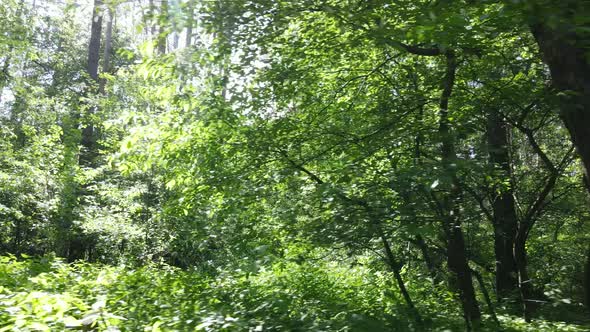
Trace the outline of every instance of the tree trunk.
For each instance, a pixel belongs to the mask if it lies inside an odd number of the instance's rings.
[[[103,20],[101,5],[102,7],[102,0],[94,0],[93,14],[92,16],[91,33],[89,45],[88,50],[88,65],[87,70],[90,76],[94,81],[98,81],[98,74],[100,51],[100,42],[102,30],[102,18]]]
[[[83,242],[79,233],[75,231],[73,221],[77,218],[75,210],[78,206],[82,188],[75,177],[75,159],[78,158],[77,165],[91,167],[97,152],[95,131],[91,117],[95,110],[92,105],[85,105],[90,116],[83,120],[87,121],[81,129],[81,136],[79,136],[78,128],[81,124],[80,113],[72,114],[70,120],[64,124],[64,133],[68,133],[64,142],[65,150],[64,166],[65,170],[64,188],[62,192],[62,204],[59,210],[58,232],[56,248],[59,255],[71,261],[83,258],[80,253]],[[99,83],[98,74],[102,28],[102,0],[94,0],[92,16],[90,40],[88,46],[88,54],[87,71],[91,79],[91,84]],[[78,155],[79,146],[80,150]]]
[[[11,44],[7,53],[8,54],[4,60],[4,62],[2,66],[2,69],[0,69],[0,104],[2,101],[2,96],[4,88],[8,85],[8,83],[10,80],[10,75],[9,71],[11,58],[11,54],[13,46]]]
[[[13,253],[16,255],[20,255],[21,251],[22,235],[22,222],[20,218],[15,218],[14,236],[13,247]]]
[[[409,240],[413,243],[420,249],[423,258],[431,278],[434,285],[438,283],[440,279],[438,275],[438,271],[440,267],[440,263],[435,265],[430,254],[428,246],[421,235],[419,234],[414,237],[416,238]],[[423,136],[421,129],[417,134],[415,138],[413,166],[417,169],[423,168],[421,146],[422,148]],[[411,203],[411,197],[405,190],[401,196],[410,208],[410,214],[413,220],[417,223],[417,213]],[[417,116],[417,122],[421,128],[423,124],[424,108],[423,106],[419,108]],[[413,82],[414,90],[417,94],[420,91],[417,79],[414,75]]]
[[[585,297],[584,299],[586,307],[590,310],[590,247],[588,250],[586,262],[584,270],[584,283]]]
[[[550,11],[538,5],[533,7],[533,12],[528,15],[531,31],[538,44],[544,60],[550,69],[553,88],[557,89],[557,95],[560,99],[560,116],[581,159],[584,173],[584,182],[586,189],[590,194],[590,59],[588,55],[588,39],[586,31],[590,28],[590,22],[578,18],[587,16],[589,9],[587,2],[581,1],[564,1],[554,3]],[[585,270],[586,303],[590,308],[590,252]]]
[[[382,230],[380,226],[377,226],[380,237],[384,246],[384,250],[386,255],[386,260],[391,269],[393,273],[401,293],[407,305],[417,324],[422,328],[423,321],[421,316],[415,306],[403,281],[400,271],[401,265],[396,260],[390,245]]]
[[[94,82],[98,83],[98,71],[99,65],[103,15],[102,14],[102,0],[95,0],[94,4],[91,29],[91,33],[88,50],[88,65],[87,70],[89,75]],[[88,123],[83,128],[81,141],[82,149],[80,156],[79,162],[81,166],[91,166],[96,156],[96,143],[97,137],[93,123]],[[91,116],[94,112],[93,107],[89,107],[88,112]],[[90,119],[86,119],[90,122],[93,121]]]
[[[468,262],[463,234],[460,225],[454,224],[449,231],[447,248],[448,254],[447,262],[450,270],[454,273],[456,279],[452,281],[454,285],[459,291],[459,296],[462,306],[465,319],[469,327],[478,327],[481,316],[478,302],[477,302],[472,280],[472,274]]]
[[[159,33],[157,39],[157,46],[158,54],[162,55],[166,53],[168,32],[167,33],[166,24],[168,24],[168,0],[161,0],[160,14],[159,25]]]
[[[105,33],[105,41],[103,53],[103,72],[109,72],[111,67],[110,62],[111,55],[112,49],[112,36],[113,26],[115,18],[115,9],[109,8],[107,12],[108,16]]]
[[[486,286],[485,288],[485,283],[480,273],[475,270],[472,270],[472,273],[475,277],[478,282],[487,305],[491,316],[494,321],[499,328],[501,325],[497,317],[495,309],[488,292]]]
[[[513,254],[513,246],[516,235],[518,222],[515,205],[512,183],[510,181],[510,185],[506,188],[503,186],[493,188],[492,199],[494,238],[494,244],[496,263],[496,291],[498,302],[517,289],[518,285],[517,277],[518,273],[515,260]],[[487,137],[490,161],[495,172],[499,172],[499,178],[504,180],[511,180],[510,154],[508,149],[509,145],[507,125],[506,123],[497,112],[492,111],[488,114]]]
[[[156,16],[156,7],[154,1],[155,0],[149,0],[148,10],[150,21],[149,34],[152,42],[154,40],[156,32],[156,26],[157,22],[155,22]]]
[[[454,286],[458,289],[464,315],[468,328],[478,328],[481,318],[481,314],[474,290],[471,270],[469,266],[465,243],[457,203],[461,193],[460,185],[456,173],[456,158],[454,136],[450,129],[448,111],[449,102],[454,84],[457,65],[456,58],[452,51],[447,51],[446,56],[446,71],[442,86],[443,90],[441,96],[439,114],[439,136],[442,144],[441,153],[443,168],[449,180],[450,191],[442,199],[444,229],[447,237],[447,260],[449,268],[455,275]]]
[[[583,8],[559,8],[559,4],[554,12],[543,15],[530,15],[538,21],[531,25],[531,30],[538,44],[544,59],[550,69],[553,86],[557,91],[560,98],[560,116],[570,134],[572,140],[581,158],[586,178],[590,175],[590,59],[587,55],[587,37],[582,36],[586,32],[576,32],[578,28],[590,29],[590,24],[585,22],[583,26],[577,26],[573,23],[574,15],[580,15],[585,12]],[[543,19],[553,18],[552,22],[559,21],[561,26],[550,27]],[[571,5],[587,6],[581,1]],[[566,2],[560,6],[567,7]],[[586,186],[589,191],[590,193],[590,186]]]
[[[518,279],[525,320],[529,323],[532,319],[532,316],[536,308],[536,304],[533,298],[533,289],[532,280],[529,278],[527,270],[527,263],[526,240],[528,236],[527,232],[523,229],[519,229],[514,245],[514,257],[517,265],[518,273]]]
[[[103,64],[102,69],[103,73],[108,73],[110,70],[110,61],[112,49],[112,34],[114,18],[115,10],[109,7],[108,12],[107,10],[108,16],[106,27],[104,41],[103,60]],[[100,81],[100,93],[103,94],[105,93],[105,86],[106,82],[104,79]]]
[[[173,39],[172,50],[177,50],[179,46],[179,44],[180,36],[178,32],[175,32],[173,36]]]
[[[433,283],[433,284],[437,284],[439,282],[439,278],[437,268],[438,268],[433,261],[431,256],[429,250],[428,246],[421,235],[417,235],[412,242],[417,245],[421,252],[426,265]]]
[[[188,4],[188,15],[187,26],[185,43],[185,47],[189,47],[192,43],[193,26],[194,22],[194,5],[192,0],[189,0]]]

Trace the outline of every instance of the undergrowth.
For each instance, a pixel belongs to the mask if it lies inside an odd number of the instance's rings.
[[[312,264],[280,263],[253,273],[239,270],[223,271],[213,274],[178,269],[160,263],[137,268],[81,263],[68,264],[51,257],[18,259],[13,256],[0,257],[0,331],[61,331],[69,329],[107,331],[382,331],[460,331],[465,328],[451,296],[433,288],[416,289],[414,283],[408,285],[419,301],[418,308],[424,316],[424,325],[418,327],[407,311],[389,275],[376,272],[361,266],[344,268],[334,263]],[[542,320],[527,325],[522,319],[507,315],[499,315],[502,329],[508,331],[590,331],[589,327]],[[487,319],[483,329],[493,331],[501,329]]]

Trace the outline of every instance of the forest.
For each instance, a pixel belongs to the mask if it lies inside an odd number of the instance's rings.
[[[0,0],[0,331],[590,331],[590,1],[580,0]]]

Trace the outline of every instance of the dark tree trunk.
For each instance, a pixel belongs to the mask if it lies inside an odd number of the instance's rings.
[[[186,36],[185,43],[185,47],[189,47],[192,43],[193,26],[194,22],[194,4],[192,0],[189,0],[188,4],[188,12]]]
[[[557,90],[560,101],[560,117],[568,130],[572,141],[581,158],[584,172],[584,182],[586,189],[590,193],[590,59],[588,55],[588,38],[583,35],[579,28],[588,29],[590,25],[586,19],[581,27],[575,25],[575,15],[582,16],[588,13],[588,5],[584,1],[572,2],[566,1],[549,14],[541,15],[534,13],[528,15],[534,20],[530,27],[545,61],[550,69],[553,87]],[[590,252],[585,270],[586,305],[590,308]],[[553,17],[553,22],[558,21],[561,25],[549,26],[547,17]]]
[[[94,0],[93,14],[92,16],[91,33],[89,45],[88,50],[88,65],[87,70],[90,76],[94,81],[98,81],[98,73],[100,53],[100,42],[102,30],[102,18],[103,20],[101,5],[102,7],[102,0]]]
[[[472,270],[472,273],[475,277],[478,282],[487,305],[491,316],[494,321],[498,327],[500,327],[500,323],[497,317],[496,313],[495,308],[486,287],[485,288],[485,283],[483,278],[480,273],[475,270]]]
[[[450,270],[455,274],[454,286],[459,290],[459,295],[465,318],[469,326],[478,326],[481,316],[479,305],[476,298],[472,280],[472,274],[468,262],[463,234],[460,226],[455,222],[449,231],[447,248],[448,254],[447,262]]]
[[[534,132],[530,129],[525,127],[520,123],[515,123],[515,125],[527,138],[532,148],[542,162],[547,171],[547,178],[544,185],[539,192],[536,198],[523,217],[519,221],[517,233],[514,244],[514,257],[517,265],[519,286],[525,318],[528,322],[532,319],[532,315],[538,306],[538,301],[534,299],[533,285],[527,271],[527,263],[526,242],[530,232],[541,215],[547,203],[547,198],[554,188],[558,178],[570,159],[573,151],[573,147],[565,153],[562,159],[556,166],[544,151],[534,137]]]
[[[384,246],[384,250],[386,255],[386,260],[391,269],[393,273],[401,293],[407,305],[417,324],[421,327],[423,323],[422,318],[414,304],[406,287],[401,274],[401,265],[397,261],[389,243],[379,225],[378,227],[379,235],[381,239]]]
[[[438,272],[438,268],[433,261],[429,250],[428,246],[421,235],[417,235],[415,239],[411,241],[418,246],[421,252],[426,265],[430,275],[432,279],[433,284],[437,284],[439,281]]]
[[[155,0],[149,0],[148,11],[148,15],[150,19],[150,21],[149,34],[153,42],[156,32],[157,17],[156,12],[156,7],[154,1]]]
[[[87,70],[89,75],[94,82],[98,83],[98,71],[99,65],[103,15],[102,14],[102,0],[95,0],[94,4],[91,29],[91,33],[88,50],[88,65]],[[83,127],[81,140],[82,150],[80,154],[79,162],[81,166],[91,166],[96,156],[97,146],[96,148],[97,134],[94,125],[89,122]],[[89,107],[88,112],[91,116],[94,112],[93,107]],[[91,122],[91,118],[86,121]]]
[[[514,256],[517,266],[518,272],[520,293],[523,306],[524,316],[525,320],[528,322],[532,321],[532,316],[536,308],[536,302],[533,295],[533,286],[532,281],[529,277],[527,269],[527,261],[526,242],[528,235],[526,231],[521,228],[518,232],[514,245]]]
[[[62,205],[59,212],[58,231],[56,247],[59,255],[73,261],[84,257],[80,255],[83,245],[80,233],[76,231],[73,222],[77,217],[75,212],[82,189],[73,175],[75,172],[73,164],[77,156],[79,166],[91,167],[97,153],[97,137],[91,117],[95,110],[93,106],[87,105],[88,116],[81,120],[80,113],[73,114],[69,123],[65,124],[64,132],[69,132],[65,143],[66,151],[64,165],[68,170],[62,194],[63,198]],[[88,46],[87,72],[91,79],[90,85],[99,84],[98,72],[100,57],[100,52],[102,28],[102,0],[94,0],[92,16],[90,38]],[[82,124],[81,137],[76,133],[77,129]],[[86,93],[90,93],[95,90],[90,88]],[[80,154],[76,153],[80,146]]]
[[[6,86],[10,79],[10,75],[9,71],[11,58],[12,46],[9,46],[9,49],[7,53],[8,54],[4,60],[4,62],[0,71],[0,103],[2,100],[2,92],[5,86]]]
[[[459,290],[459,296],[468,328],[478,326],[481,319],[481,314],[474,290],[471,270],[468,264],[468,259],[457,202],[461,194],[460,185],[456,173],[456,158],[454,136],[450,128],[448,112],[448,106],[454,84],[457,65],[456,58],[453,52],[449,51],[446,54],[446,73],[443,80],[439,111],[439,134],[442,145],[441,150],[442,162],[446,175],[450,180],[449,191],[442,199],[442,208],[444,228],[447,238],[447,260],[449,268],[455,275],[454,286]]]
[[[492,199],[494,238],[494,244],[496,263],[496,291],[498,302],[517,289],[518,285],[517,277],[518,273],[513,253],[514,241],[516,237],[518,218],[516,213],[515,202],[512,185],[510,180],[510,187],[493,188]],[[488,114],[487,137],[490,161],[495,173],[499,173],[501,179],[511,180],[511,174],[508,133],[507,124],[497,112],[492,111]]]
[[[16,218],[15,221],[14,235],[13,248],[13,253],[18,256],[21,252],[22,234],[22,225],[21,227],[22,221],[18,218]]]
[[[550,69],[553,86],[557,91],[560,99],[560,116],[570,134],[572,140],[581,158],[586,178],[590,175],[590,59],[588,55],[588,38],[583,36],[584,32],[578,32],[577,29],[582,28],[586,29],[590,28],[590,24],[585,22],[583,26],[576,26],[574,22],[574,15],[581,15],[588,12],[588,8],[584,8],[584,1],[572,2],[566,1],[562,4],[555,4],[555,11],[548,13],[533,13],[529,15],[536,21],[531,25],[531,30],[538,44],[544,59]],[[551,18],[553,22],[558,21],[559,25],[552,27],[547,23]],[[590,191],[590,186],[585,187]]]
[[[103,72],[107,73],[110,71],[111,67],[110,61],[112,49],[112,35],[113,27],[115,16],[115,9],[109,8],[107,12],[108,14],[108,19],[106,25],[105,36],[104,40],[103,61]]]
[[[157,46],[158,54],[166,54],[168,31],[167,33],[166,24],[168,24],[168,0],[161,0],[160,14],[159,25],[159,32],[157,40]]]
[[[585,297],[584,299],[586,307],[590,310],[590,250],[589,248],[587,255],[586,262],[584,270],[584,285]]]

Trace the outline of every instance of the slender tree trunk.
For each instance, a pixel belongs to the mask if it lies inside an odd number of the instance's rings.
[[[103,57],[103,64],[102,69],[103,73],[109,73],[111,65],[110,61],[112,49],[112,36],[113,26],[114,20],[115,10],[109,7],[107,12],[108,14],[107,22],[105,32],[104,44]],[[100,82],[100,93],[103,94],[105,93],[105,88],[106,82],[104,78]]]
[[[518,218],[516,212],[514,195],[511,181],[508,187],[493,188],[492,199],[495,256],[496,260],[496,292],[498,301],[509,295],[518,288],[518,284],[517,277],[518,273],[513,253],[514,241],[516,237]],[[500,179],[511,179],[510,154],[508,149],[509,145],[507,124],[496,111],[490,111],[488,115],[487,136],[490,162],[495,172],[500,173]]]
[[[464,316],[469,327],[477,328],[479,326],[481,315],[473,286],[471,269],[468,264],[464,239],[461,227],[456,221],[447,221],[453,225],[448,233],[447,247],[448,255],[447,262],[450,269],[455,275],[454,285],[459,291],[459,297],[463,308]]]
[[[440,266],[435,266],[430,254],[428,246],[421,235],[419,233],[411,242],[415,244],[420,250],[423,258],[432,280],[432,284],[437,284],[439,280],[437,271]],[[423,139],[422,130],[424,111],[424,107],[420,107],[417,117],[417,121],[420,129],[415,138],[413,166],[418,169],[423,167],[421,148]],[[419,92],[419,88],[417,78],[414,76],[413,83],[415,92]],[[417,215],[415,209],[411,206],[411,213],[412,219],[417,220]],[[409,203],[411,199],[408,194],[403,193],[403,197],[404,201]]]
[[[15,219],[14,238],[13,254],[18,255],[21,253],[22,233],[22,221],[18,218]]]
[[[383,244],[387,262],[391,269],[393,273],[401,293],[411,313],[416,321],[418,325],[422,326],[423,323],[422,318],[415,306],[408,291],[402,278],[400,269],[401,267],[400,263],[397,261],[389,243],[382,230],[379,227],[379,234]]]
[[[158,54],[162,55],[166,53],[167,43],[168,32],[167,31],[166,24],[168,24],[168,0],[161,0],[160,14],[159,25],[159,33],[157,39],[157,46]]]
[[[173,36],[173,41],[172,48],[173,50],[177,50],[179,46],[180,36],[178,32],[175,32]]]
[[[109,72],[111,68],[110,60],[111,56],[112,48],[112,36],[113,26],[115,18],[115,14],[116,10],[109,7],[108,12],[107,10],[108,16],[105,32],[105,41],[103,53],[103,72]]]
[[[437,271],[437,267],[434,263],[430,254],[428,246],[421,235],[417,235],[413,242],[417,245],[421,252],[426,265],[430,275],[432,279],[433,284],[438,283],[439,279]]]
[[[496,313],[495,308],[491,300],[489,293],[486,288],[484,280],[480,273],[475,270],[472,270],[472,272],[478,282],[487,305],[491,316],[494,321],[498,327],[501,325],[497,317]]]
[[[565,153],[559,164],[555,165],[543,150],[535,138],[532,130],[524,127],[517,123],[516,127],[524,133],[532,148],[543,163],[548,173],[546,181],[543,187],[539,192],[535,200],[520,220],[514,245],[514,255],[517,266],[519,277],[519,285],[525,318],[528,322],[532,319],[532,315],[538,306],[538,301],[534,299],[532,280],[530,278],[527,271],[527,261],[526,242],[530,232],[541,214],[547,202],[547,198],[554,188],[558,178],[566,165],[573,151],[573,146],[569,151]]]
[[[10,76],[9,71],[11,58],[12,46],[9,46],[8,55],[5,57],[4,62],[0,71],[0,103],[2,100],[2,95],[4,88],[8,83],[10,79]]]
[[[152,42],[155,39],[156,31],[157,18],[155,12],[156,14],[156,7],[154,1],[155,0],[149,0],[148,9],[148,13],[150,20],[149,34]]]
[[[385,253],[385,261],[389,266],[394,274],[396,280],[401,293],[408,307],[410,312],[414,317],[417,324],[418,324],[421,329],[423,324],[422,318],[414,304],[404,283],[401,274],[401,266],[397,260],[386,237],[379,219],[366,201],[352,198],[343,193],[337,193],[338,196],[345,201],[362,207],[367,213],[370,219],[373,228],[376,232],[383,244]],[[320,185],[326,184],[320,177],[319,177],[301,165],[289,158],[287,154],[283,153],[283,157],[295,168],[307,175],[313,181]]]
[[[192,0],[189,0],[188,5],[188,19],[186,31],[185,47],[189,47],[192,43],[193,26],[194,22],[194,4]]]
[[[589,247],[587,254],[587,256],[584,271],[584,283],[585,299],[584,299],[586,307],[587,307],[590,312],[590,249]]]
[[[478,328],[481,318],[481,314],[473,286],[471,270],[469,266],[457,202],[460,197],[461,191],[456,172],[456,158],[454,142],[454,136],[450,129],[448,111],[449,102],[454,84],[457,65],[456,58],[452,51],[447,51],[446,56],[446,71],[442,86],[443,90],[441,96],[439,114],[439,134],[442,144],[441,153],[443,168],[450,181],[450,191],[442,200],[443,213],[446,213],[443,220],[447,241],[448,266],[455,276],[454,284],[459,292],[459,296],[468,328]]]
[[[533,294],[533,285],[527,270],[527,258],[526,245],[527,233],[524,229],[519,229],[514,246],[514,257],[517,265],[518,273],[518,279],[522,304],[523,304],[524,317],[527,322],[532,321],[532,316],[536,308],[535,301]]]

